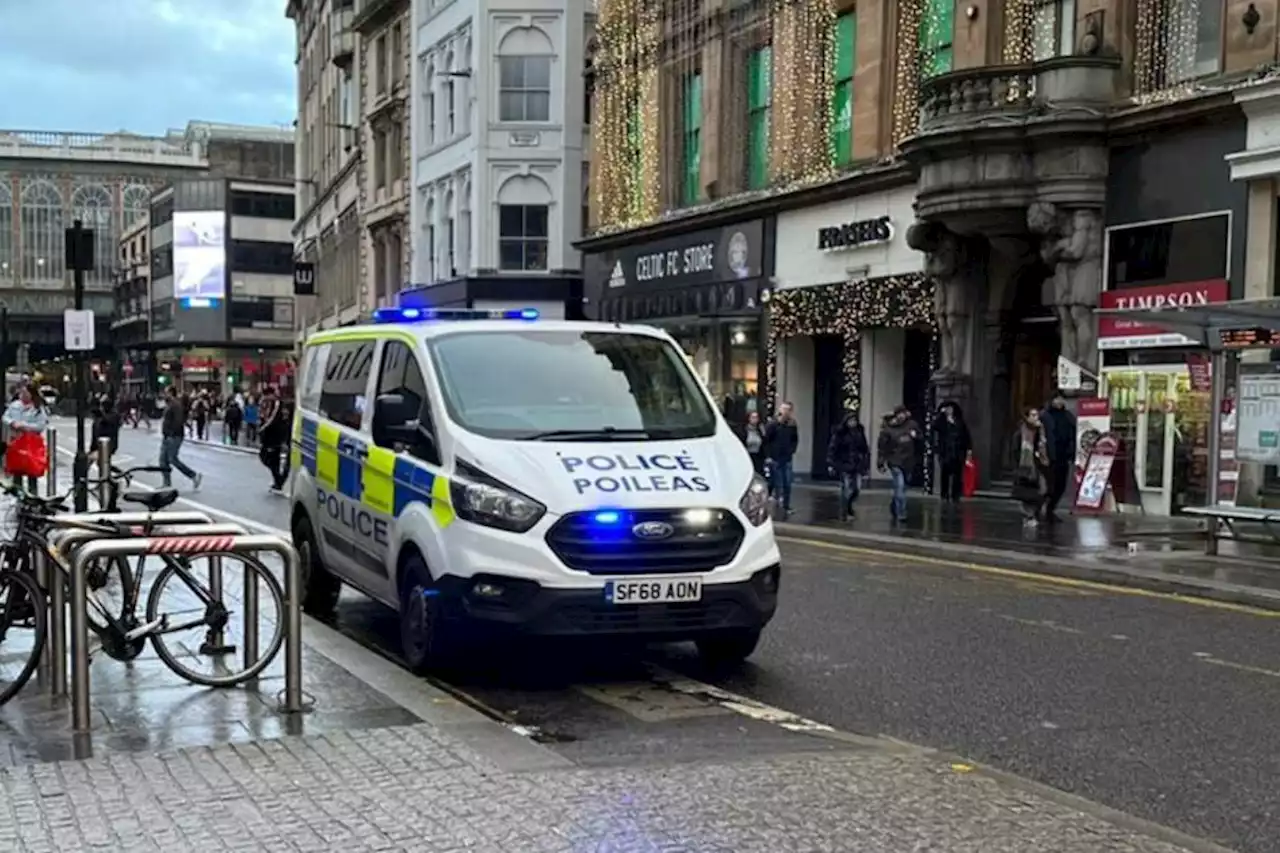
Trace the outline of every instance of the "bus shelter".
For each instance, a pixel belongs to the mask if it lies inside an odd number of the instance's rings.
[[[1280,350],[1280,298],[1261,298],[1195,305],[1173,305],[1125,309],[1096,309],[1095,315],[1136,327],[1176,333],[1189,339],[1187,346],[1200,346],[1209,352],[1211,412],[1208,441],[1208,508],[1235,506],[1234,489],[1228,498],[1223,491],[1224,425],[1228,425],[1231,441],[1225,457],[1235,466],[1237,458],[1267,466],[1280,465],[1280,365],[1268,356],[1249,356],[1245,353]],[[1247,423],[1251,432],[1246,436],[1238,430]],[[1249,383],[1243,394],[1239,392],[1245,378]]]

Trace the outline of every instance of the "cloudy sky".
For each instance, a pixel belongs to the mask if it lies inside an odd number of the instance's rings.
[[[293,25],[284,15],[284,0],[0,0],[0,92],[5,92],[0,118],[3,129],[102,132],[123,130],[156,136],[191,119],[242,124],[289,125],[296,114]]]

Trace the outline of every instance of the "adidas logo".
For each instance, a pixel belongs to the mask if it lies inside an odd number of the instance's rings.
[[[609,286],[611,289],[626,286],[626,279],[621,262],[616,262],[609,280]]]

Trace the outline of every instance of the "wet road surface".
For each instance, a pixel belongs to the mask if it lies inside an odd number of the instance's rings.
[[[653,650],[641,659],[605,650],[593,655],[557,655],[554,664],[514,654],[465,677],[449,676],[449,688],[506,721],[527,727],[577,762],[592,764],[834,748],[837,741],[796,732],[810,719],[847,732],[892,737],[951,751],[1156,822],[1244,850],[1276,850],[1280,836],[1280,735],[1274,722],[1280,702],[1280,622],[1274,615],[1061,581],[1051,582],[848,548],[787,543],[781,611],[749,665],[728,677],[702,671],[690,652],[680,646]],[[206,476],[196,501],[270,527],[287,527],[288,501],[266,494],[267,474],[253,455],[188,444],[183,457]],[[394,617],[356,594],[345,595],[336,618],[338,629],[389,656],[396,655]],[[125,431],[120,454],[153,459],[159,437]],[[718,696],[698,695],[699,684],[710,684],[766,704],[743,708]],[[773,707],[802,717],[779,726]]]

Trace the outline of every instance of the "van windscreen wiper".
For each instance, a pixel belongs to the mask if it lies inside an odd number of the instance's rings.
[[[595,430],[572,429],[551,430],[537,433],[527,436],[525,440],[549,441],[553,440],[574,441],[612,441],[645,440],[651,437],[647,431],[638,429],[619,429],[614,427],[606,426]]]

